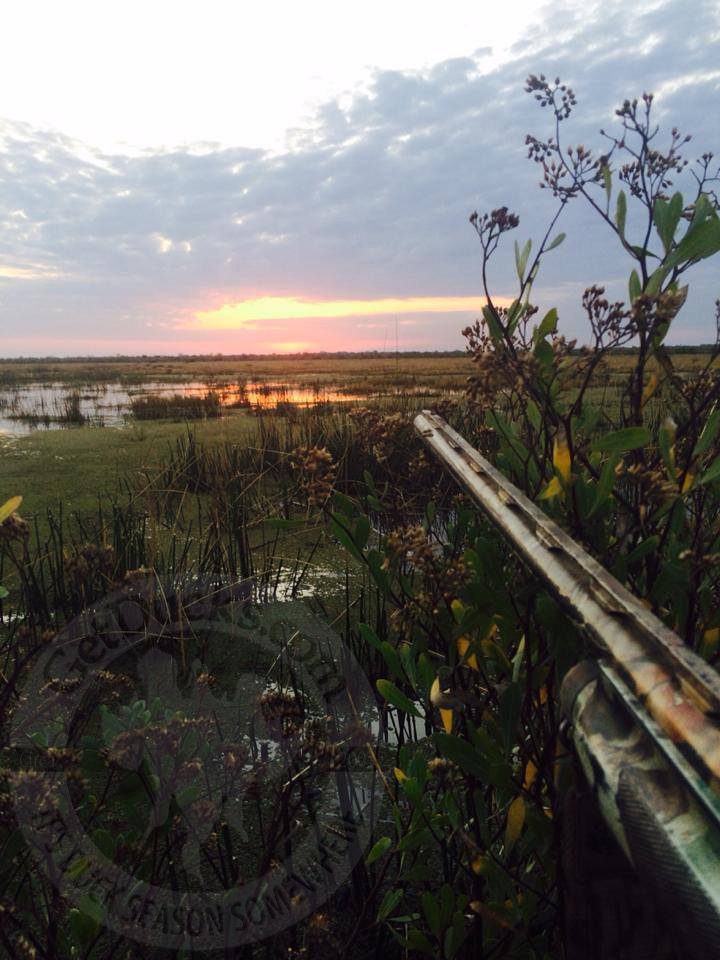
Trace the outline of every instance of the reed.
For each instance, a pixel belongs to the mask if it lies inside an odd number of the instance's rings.
[[[222,405],[220,395],[215,391],[209,391],[203,396],[189,396],[177,393],[171,396],[153,395],[145,395],[131,398],[130,407],[131,416],[137,420],[168,420],[183,421],[219,417],[222,413]]]

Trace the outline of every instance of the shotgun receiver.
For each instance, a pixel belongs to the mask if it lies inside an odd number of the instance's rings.
[[[568,956],[573,960],[720,958],[720,676],[438,415],[424,410],[413,421],[418,434],[590,641],[597,656],[574,667],[565,678],[560,692],[564,731],[576,757],[580,775],[564,804],[562,856],[563,898]]]

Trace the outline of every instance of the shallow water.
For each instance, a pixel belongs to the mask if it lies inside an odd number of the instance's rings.
[[[136,398],[173,396],[202,397],[211,391],[217,394],[222,405],[228,408],[273,409],[284,403],[300,406],[364,400],[368,394],[339,391],[330,387],[305,386],[279,381],[243,381],[218,385],[205,381],[196,380],[185,382],[153,381],[130,386],[115,382],[77,387],[62,383],[35,383],[0,390],[0,435],[21,436],[38,429],[60,429],[79,425],[122,426],[130,417],[131,401]],[[65,405],[76,403],[83,424],[68,422]]]

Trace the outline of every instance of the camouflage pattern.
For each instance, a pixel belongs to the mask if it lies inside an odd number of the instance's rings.
[[[673,742],[644,709],[613,668],[600,660],[580,663],[564,679],[561,696],[567,733],[590,794],[586,801],[596,808],[632,868],[622,887],[605,894],[604,910],[594,897],[594,917],[614,920],[607,928],[589,921],[581,904],[589,899],[577,888],[569,890],[570,913],[568,934],[575,947],[568,952],[575,957],[719,957],[720,953],[720,839],[717,796],[697,775]],[[625,912],[628,921],[622,941],[624,950],[635,944],[632,952],[617,954],[618,922]],[[568,824],[577,824],[580,813],[570,800],[563,819]],[[616,865],[601,876],[598,871],[589,883],[606,882],[618,871]],[[641,920],[650,904],[655,912]],[[570,850],[564,851],[564,860],[573,855]]]

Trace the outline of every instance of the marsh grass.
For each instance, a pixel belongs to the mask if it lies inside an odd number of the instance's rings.
[[[5,397],[0,408],[7,419],[17,421],[29,426],[82,426],[91,422],[91,418],[83,412],[83,400],[87,398],[77,389],[70,392],[54,398],[51,404],[47,405],[42,397],[37,409],[29,410],[24,408],[18,394],[12,394]]]
[[[164,420],[184,421],[217,417],[222,415],[222,405],[220,395],[215,391],[209,391],[205,396],[188,396],[181,394],[175,394],[171,396],[149,395],[131,398],[130,409],[131,416],[138,420]]]

